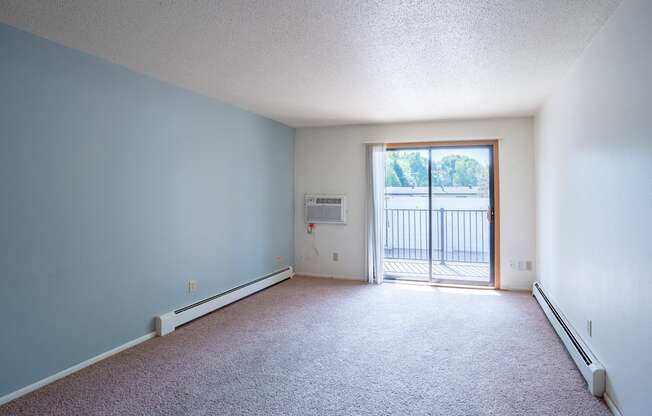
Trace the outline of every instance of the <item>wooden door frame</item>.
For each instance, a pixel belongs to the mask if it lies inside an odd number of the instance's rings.
[[[491,146],[492,150],[493,184],[494,218],[493,227],[494,225],[494,288],[500,289],[500,191],[499,160],[499,139],[480,139],[478,140],[454,140],[434,141],[412,142],[385,143],[385,149],[422,149],[444,147],[462,147],[485,146]]]

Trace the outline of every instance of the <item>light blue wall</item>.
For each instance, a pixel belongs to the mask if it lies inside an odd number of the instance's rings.
[[[152,331],[154,315],[231,288],[278,268],[275,257],[280,254],[288,265],[293,263],[293,165],[294,129],[125,69],[102,60],[0,24],[0,308],[0,396],[20,388],[126,342]],[[187,279],[198,279],[200,289],[191,296],[184,291]]]

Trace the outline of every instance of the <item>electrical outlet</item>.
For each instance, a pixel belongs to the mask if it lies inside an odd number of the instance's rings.
[[[283,264],[283,256],[278,256],[277,255],[276,260],[277,265],[279,265]]]
[[[590,336],[588,337],[592,337],[592,320],[587,320],[587,334]]]
[[[339,262],[339,253],[337,252],[333,252],[332,255],[332,260],[337,262],[338,260]]]
[[[509,265],[510,269],[518,271],[531,271],[533,268],[533,262],[529,260],[509,260]]]
[[[197,281],[195,280],[189,280],[187,283],[187,291],[188,293],[192,293],[196,291],[197,289]]]

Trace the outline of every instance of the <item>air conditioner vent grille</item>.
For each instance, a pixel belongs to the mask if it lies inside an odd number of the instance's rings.
[[[304,200],[305,216],[306,223],[317,223],[340,224],[346,224],[346,197],[341,195],[306,195]]]
[[[342,200],[341,198],[316,198],[316,203],[319,204],[335,204],[340,205]]]

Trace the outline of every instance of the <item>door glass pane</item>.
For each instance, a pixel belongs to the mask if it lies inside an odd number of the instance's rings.
[[[435,148],[431,149],[432,167],[432,280],[437,282],[452,283],[491,284],[491,230],[488,214],[490,207],[490,168],[491,150],[487,147],[459,147],[457,148]]]
[[[429,190],[428,185],[429,153],[427,149],[416,149],[414,150],[391,150],[387,152],[386,165],[385,210],[385,276],[392,278],[429,281],[429,207],[428,200]]]

